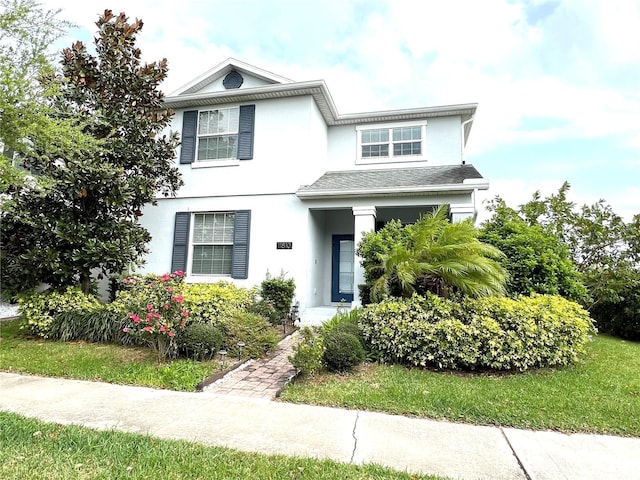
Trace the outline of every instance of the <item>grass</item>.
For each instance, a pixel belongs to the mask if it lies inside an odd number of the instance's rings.
[[[80,342],[62,342],[25,338],[19,331],[20,320],[0,323],[0,370],[11,372],[22,373],[135,385],[183,391],[193,391],[200,382],[214,373],[219,367],[218,361],[200,362],[189,360],[179,360],[158,364],[156,354],[147,348],[122,347],[117,345]]]
[[[280,479],[303,480],[343,479],[348,480],[426,479],[437,480],[442,477],[409,475],[373,465],[363,466],[348,465],[330,461],[244,453],[220,447],[210,447],[182,441],[160,440],[147,436],[109,431],[100,432],[77,426],[64,426],[26,418],[14,414],[0,413],[0,478],[11,480],[28,478],[34,480],[64,480],[72,478],[87,479],[205,479]]]
[[[520,374],[467,374],[411,369],[403,367],[367,364],[352,374],[342,376],[325,374],[312,378],[304,378],[287,387],[280,398],[287,401],[377,411],[478,424],[509,426],[530,429],[551,429],[569,432],[586,432],[632,436],[640,436],[640,343],[622,340],[600,335],[589,345],[586,356],[577,364],[568,368],[531,371]]]

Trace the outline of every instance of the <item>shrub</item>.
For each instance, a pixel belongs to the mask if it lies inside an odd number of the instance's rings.
[[[216,325],[199,322],[195,322],[188,325],[178,336],[176,341],[180,353],[189,358],[196,360],[208,360],[214,357],[224,343],[224,332],[222,328]]]
[[[225,341],[224,345],[230,356],[239,356],[238,343],[241,342],[245,343],[243,350],[244,355],[251,358],[258,358],[262,357],[276,346],[279,338],[278,334],[266,319],[258,315],[246,312],[239,312],[230,317],[223,320],[222,325],[225,331]]]
[[[286,279],[283,272],[280,276],[271,278],[268,273],[266,279],[262,281],[260,289],[261,302],[257,306],[257,312],[268,318],[273,323],[277,323],[288,317],[291,307],[295,291],[295,283],[293,279]]]
[[[255,295],[254,291],[239,287],[230,282],[220,281],[220,282],[208,284],[202,283],[183,285],[181,290],[183,294],[185,309],[189,312],[191,320],[209,323],[219,323],[225,318],[232,316],[249,308],[254,300]]]
[[[596,300],[590,311],[596,322],[599,329],[614,335],[632,340],[640,341],[640,269],[626,268],[619,268],[606,270],[597,270],[587,273],[587,279]]]
[[[158,354],[158,361],[177,354],[177,347],[175,341],[176,334],[186,326],[186,321],[190,314],[183,307],[184,298],[180,293],[180,289],[183,279],[183,271],[160,276],[152,275],[146,276],[142,282],[133,278],[124,282],[133,285],[128,291],[120,291],[117,296],[117,300],[125,307],[129,321],[122,331],[136,339],[147,342]]]
[[[329,321],[324,322],[321,328],[323,335],[327,335],[329,333],[334,329],[339,326],[347,324],[353,325],[358,327],[359,316],[362,310],[361,308],[355,308],[347,312],[338,313],[328,320]]]
[[[318,332],[308,327],[305,327],[300,331],[302,339],[298,344],[293,346],[293,350],[294,354],[288,358],[292,365],[304,375],[313,375],[322,370],[323,366],[322,362],[324,350],[323,342]]]
[[[521,295],[529,295],[533,293],[560,295],[575,301],[583,301],[587,299],[587,290],[566,246],[558,236],[540,225],[529,225],[513,210],[509,208],[502,202],[498,202],[492,218],[483,225],[479,239],[500,249],[506,255],[499,260],[508,272],[507,287],[508,293],[514,296]]]
[[[467,298],[460,304],[430,295],[425,298],[414,296],[410,299],[389,301],[367,307],[363,312],[360,324],[366,340],[388,360],[418,366],[434,366],[439,368],[466,369],[488,368],[506,370],[567,365],[574,362],[595,330],[587,312],[577,304],[557,296],[537,295],[521,297],[517,300],[495,297],[474,300]]]
[[[57,315],[51,326],[51,339],[66,341],[80,340],[90,342],[119,343],[131,344],[136,343],[130,336],[125,340],[126,334],[122,331],[127,325],[129,320],[118,304],[101,305],[85,311],[74,310]]]
[[[77,312],[82,313],[96,310],[101,306],[100,302],[92,295],[83,294],[78,288],[68,287],[65,291],[61,292],[53,290],[49,290],[42,293],[34,293],[19,298],[20,311],[25,321],[24,328],[32,334],[44,338],[50,338],[54,322],[59,315],[70,312]]]
[[[365,358],[365,353],[361,342],[355,335],[342,331],[336,329],[323,338],[324,351],[322,356],[323,362],[327,370],[335,372],[343,372],[351,370],[353,367],[363,362]]]

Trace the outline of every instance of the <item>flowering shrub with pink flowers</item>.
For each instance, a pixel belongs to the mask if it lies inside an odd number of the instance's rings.
[[[123,280],[127,288],[118,292],[117,301],[126,306],[128,323],[123,329],[123,333],[130,335],[149,344],[157,353],[160,360],[175,356],[177,350],[175,338],[180,331],[185,328],[189,315],[183,304],[182,285],[185,274],[181,271],[160,275],[149,275],[142,277],[130,277]]]

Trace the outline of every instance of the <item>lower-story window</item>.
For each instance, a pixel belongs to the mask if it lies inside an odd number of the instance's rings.
[[[191,273],[195,275],[231,275],[232,271],[235,213],[231,212],[214,212],[210,213],[195,213],[193,219],[192,252]]]

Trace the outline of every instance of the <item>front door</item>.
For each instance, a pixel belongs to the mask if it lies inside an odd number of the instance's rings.
[[[332,235],[332,275],[331,302],[340,302],[344,299],[345,302],[352,302],[354,297],[354,235]]]

